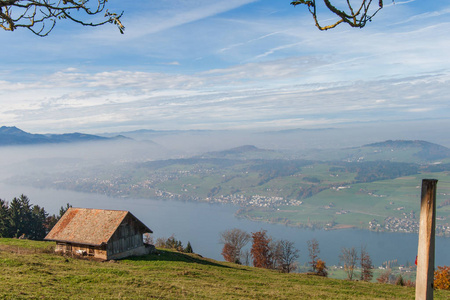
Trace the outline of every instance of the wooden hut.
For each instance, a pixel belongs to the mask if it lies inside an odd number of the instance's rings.
[[[152,233],[152,231],[128,211],[111,210],[78,208],[69,208],[66,212],[48,234],[44,239],[50,241],[56,241],[56,246],[55,251],[60,252],[79,255],[86,255],[105,260],[118,259],[130,256],[135,256],[148,254],[150,248],[143,243],[143,233]]]

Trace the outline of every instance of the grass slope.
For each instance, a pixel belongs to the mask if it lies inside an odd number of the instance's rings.
[[[160,255],[152,255],[124,260],[115,263],[84,260],[56,255],[51,252],[53,243],[6,239],[0,239],[0,299],[40,298],[45,299],[182,299],[352,299],[410,299],[414,297],[414,289],[390,285],[330,279],[300,274],[281,274],[274,271],[241,266],[206,259],[194,254],[190,255],[164,250],[159,250]],[[450,292],[437,291],[434,299],[448,299]]]

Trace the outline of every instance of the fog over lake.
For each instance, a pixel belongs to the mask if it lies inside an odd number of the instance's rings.
[[[0,198],[10,201],[14,197],[24,194],[30,198],[31,203],[45,207],[47,212],[57,214],[60,207],[68,203],[76,207],[128,210],[152,229],[154,238],[171,236],[173,234],[186,245],[189,240],[195,252],[207,257],[219,260],[223,260],[221,253],[222,246],[219,242],[219,233],[232,228],[239,228],[248,232],[267,230],[268,234],[276,239],[287,239],[295,242],[296,247],[300,250],[299,264],[303,264],[308,261],[307,241],[314,238],[319,241],[320,251],[320,256],[329,266],[338,264],[341,247],[358,247],[366,245],[375,266],[380,266],[384,261],[397,259],[399,264],[414,263],[416,255],[418,238],[417,234],[395,233],[377,233],[366,230],[359,230],[353,229],[328,231],[293,228],[279,225],[255,222],[234,217],[234,213],[239,207],[228,205],[146,199],[114,198],[101,195],[82,193],[63,190],[41,189],[29,187],[0,184]],[[450,238],[436,237],[436,265],[450,265],[450,258],[448,251],[450,247]]]
[[[92,144],[88,143],[74,144],[4,147],[0,148],[0,198],[8,201],[23,194],[29,197],[32,204],[43,206],[50,214],[57,214],[60,207],[68,203],[76,207],[82,207],[126,210],[130,211],[154,231],[154,239],[161,237],[169,237],[173,234],[186,245],[189,240],[195,252],[214,259],[223,260],[221,254],[222,246],[219,242],[219,234],[227,229],[238,228],[253,233],[262,229],[275,239],[285,239],[293,241],[300,252],[299,262],[303,264],[308,261],[307,241],[315,238],[320,242],[320,256],[329,266],[338,264],[341,247],[360,247],[365,244],[376,267],[386,261],[397,259],[400,264],[414,263],[417,250],[417,234],[395,233],[379,233],[354,229],[330,231],[302,229],[238,219],[234,216],[237,206],[191,202],[182,202],[147,199],[117,198],[108,197],[103,195],[82,193],[65,190],[41,189],[20,185],[6,184],[4,180],[25,175],[34,177],[38,179],[45,174],[78,171],[97,166],[175,158],[189,157],[210,151],[215,151],[248,144],[267,149],[294,151],[347,147],[356,146],[388,139],[423,139],[446,146],[450,145],[445,125],[448,121],[438,120],[432,123],[416,122],[410,126],[392,126],[395,124],[379,124],[352,126],[345,128],[327,128],[316,130],[304,130],[300,129],[274,132],[263,131],[259,132],[205,131],[161,132],[146,131],[128,135],[132,139],[113,144],[109,143]],[[450,247],[450,238],[436,237],[436,265],[450,265],[450,257],[447,252]]]

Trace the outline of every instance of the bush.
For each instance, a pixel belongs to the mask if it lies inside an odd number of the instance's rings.
[[[316,274],[320,276],[327,277],[328,275],[327,269],[326,265],[324,261],[320,259],[317,260],[316,269]]]
[[[397,279],[396,277],[395,285],[404,286],[405,286],[405,283],[403,278],[402,275],[398,275]]]
[[[450,266],[438,266],[438,270],[435,270],[434,275],[434,287],[437,289],[450,290]]]
[[[381,283],[390,283],[391,271],[391,269],[386,269],[386,271],[380,274],[380,275],[377,279],[378,282]]]

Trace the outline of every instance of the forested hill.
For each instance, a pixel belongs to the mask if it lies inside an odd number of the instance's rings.
[[[78,142],[95,141],[103,141],[121,139],[126,139],[122,136],[118,136],[111,138],[103,137],[94,135],[79,133],[53,134],[32,134],[24,131],[16,127],[10,127],[2,126],[0,129],[0,146],[17,145],[28,145],[43,144],[66,143]]]
[[[450,157],[450,149],[441,145],[436,144],[420,140],[390,140],[382,142],[374,143],[362,146],[363,148],[367,148],[380,149],[387,149],[390,151],[406,151],[411,150],[415,151],[414,156],[422,160],[434,160],[446,158]]]

